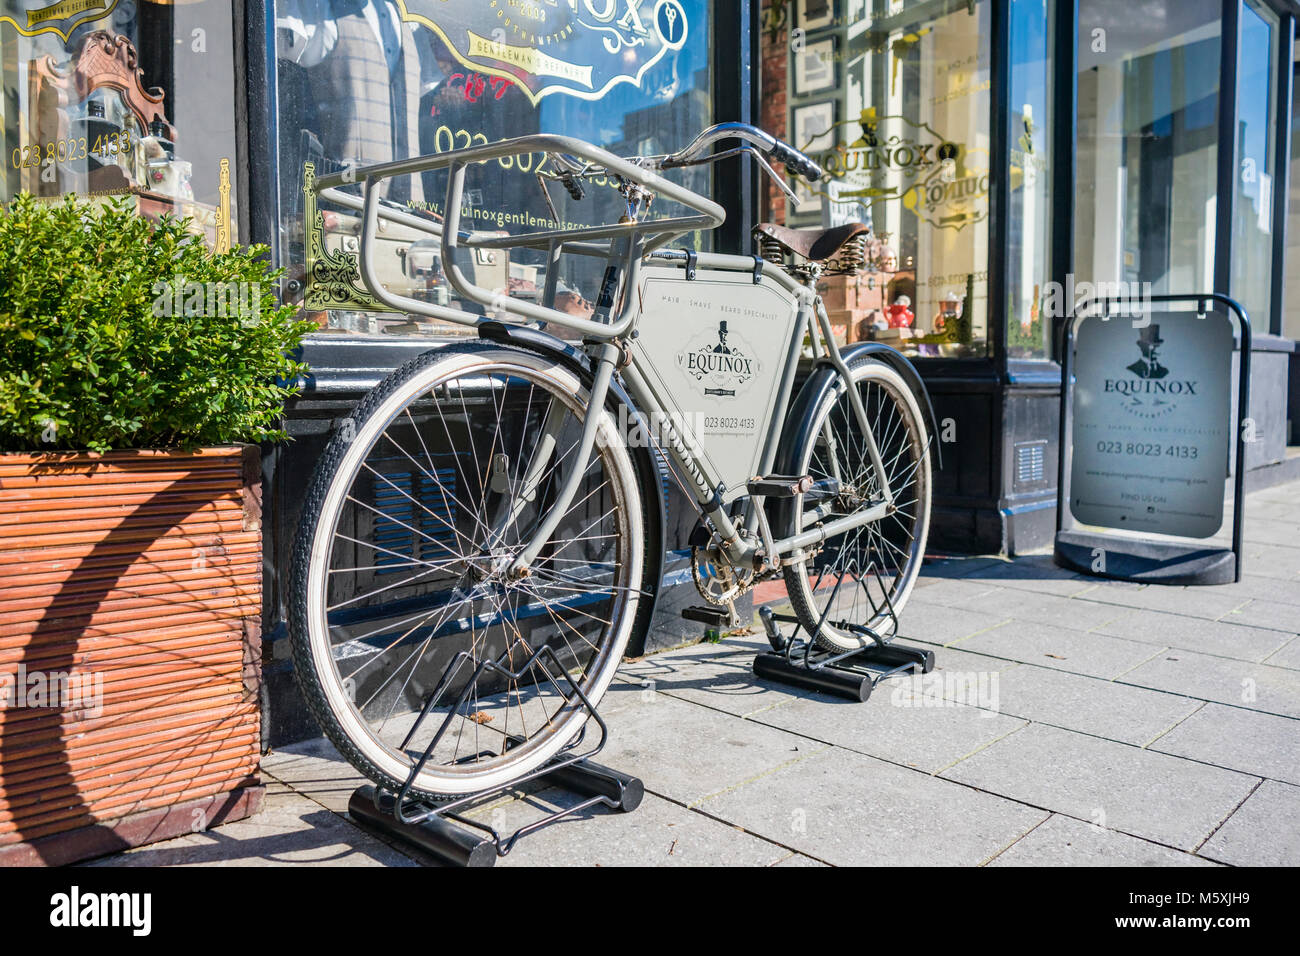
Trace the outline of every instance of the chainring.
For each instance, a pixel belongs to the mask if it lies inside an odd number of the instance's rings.
[[[693,581],[700,596],[707,602],[713,605],[731,607],[736,599],[750,589],[754,583],[753,574],[742,577],[729,565],[710,558],[711,549],[692,546],[691,553],[691,567]]]

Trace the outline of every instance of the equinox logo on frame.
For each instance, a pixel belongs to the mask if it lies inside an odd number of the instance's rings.
[[[133,935],[139,937],[151,935],[151,893],[82,893],[77,885],[73,885],[69,893],[56,893],[51,898],[50,925],[57,928],[93,928],[126,927],[132,929]]]

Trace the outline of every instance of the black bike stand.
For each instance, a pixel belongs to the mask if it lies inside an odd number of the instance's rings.
[[[874,641],[874,645],[859,650],[837,654],[820,649],[812,639],[797,637],[803,628],[798,618],[791,614],[778,614],[765,605],[758,610],[773,651],[756,654],[753,666],[754,675],[773,681],[831,694],[859,702],[867,701],[876,685],[886,679],[906,673],[929,673],[936,666],[933,650],[894,645],[886,641],[868,627],[840,622],[835,627],[858,632]],[[778,623],[792,623],[796,626],[788,639],[782,634]]]
[[[497,787],[443,802],[432,802],[411,794],[412,786],[449,724],[447,720],[413,767],[403,787],[397,793],[369,784],[359,787],[349,799],[349,814],[360,824],[422,850],[440,862],[453,866],[493,866],[497,858],[507,855],[521,837],[599,804],[625,813],[637,809],[645,794],[641,780],[589,760],[604,747],[608,732],[607,725],[563,667],[549,645],[542,646],[516,671],[507,670],[500,662],[479,662],[473,676],[457,702],[458,708],[485,671],[518,679],[543,657],[543,671],[564,676],[571,688],[565,699],[579,702],[588,713],[588,721],[558,756],[540,768]],[[586,798],[572,807],[556,811],[519,829],[507,837],[486,824],[457,812],[534,782],[547,786],[558,786]],[[402,745],[406,747],[468,652],[464,652],[452,661]],[[592,719],[600,730],[600,740],[587,751],[579,753]],[[505,738],[505,751],[525,742],[514,735]],[[485,753],[467,757],[466,761],[495,754]]]

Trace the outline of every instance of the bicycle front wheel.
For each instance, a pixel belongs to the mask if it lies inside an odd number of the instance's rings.
[[[803,446],[796,455],[796,473],[811,475],[815,489],[793,503],[789,534],[801,533],[866,508],[883,494],[864,436],[850,402],[848,387],[855,388],[862,400],[893,499],[893,506],[883,518],[828,538],[785,566],[785,577],[792,607],[803,626],[823,648],[836,652],[857,650],[873,642],[859,629],[864,627],[883,637],[890,636],[921,569],[928,532],[931,502],[931,473],[927,431],[917,399],[905,380],[891,366],[868,357],[851,364],[852,384],[841,381],[829,390],[814,413]]]
[[[471,794],[508,783],[544,764],[572,742],[589,716],[575,688],[595,705],[610,684],[637,616],[646,546],[635,470],[610,414],[602,409],[591,460],[579,463],[577,451],[590,393],[576,374],[531,351],[472,342],[427,353],[385,379],[365,400],[328,446],[312,479],[295,544],[291,637],[299,683],[320,727],[350,762],[380,785],[397,790],[419,765],[412,790],[435,799]],[[557,495],[574,469],[582,469],[581,484],[525,577],[512,577],[507,567],[557,504]]]

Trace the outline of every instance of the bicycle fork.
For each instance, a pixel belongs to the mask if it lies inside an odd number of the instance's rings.
[[[619,348],[611,342],[591,345],[595,367],[589,402],[574,459],[575,465],[566,477],[546,517],[536,529],[527,545],[516,556],[503,558],[501,569],[509,577],[518,578],[527,576],[533,561],[559,525],[574,500],[589,467],[615,364],[621,354]],[[523,508],[523,503],[534,497],[547,455],[537,455],[523,480],[515,508]],[[562,404],[553,400],[543,427],[542,442],[549,444],[553,453],[557,446],[556,433],[567,410]]]

